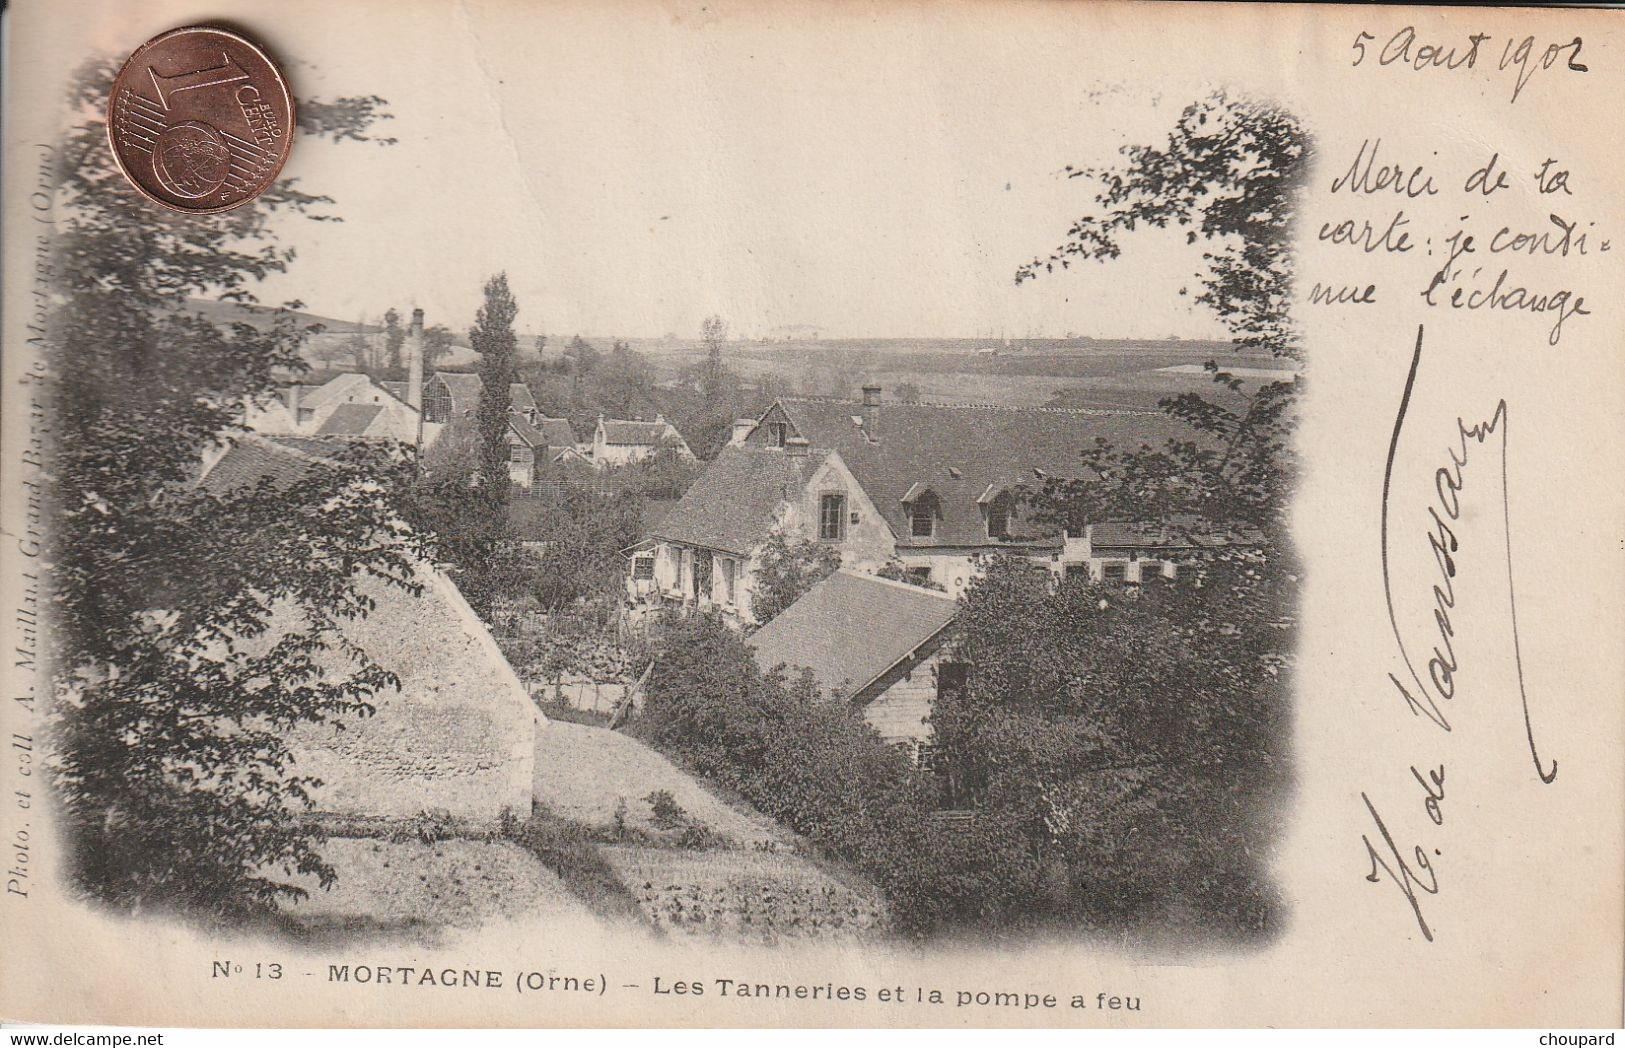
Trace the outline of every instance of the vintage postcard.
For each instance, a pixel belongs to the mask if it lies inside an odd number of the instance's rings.
[[[0,1018],[174,1026],[1522,1026],[1572,1030],[1620,1023],[1625,907],[1625,181],[1619,150],[1625,20],[1617,11],[984,0],[279,1],[21,0],[5,23],[3,464]]]

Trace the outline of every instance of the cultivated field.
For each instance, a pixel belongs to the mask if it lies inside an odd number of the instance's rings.
[[[451,838],[431,843],[368,838],[331,838],[320,847],[321,855],[338,870],[338,884],[324,892],[311,877],[297,880],[310,894],[304,901],[283,905],[289,925],[303,938],[326,941],[378,935],[432,944],[449,928],[472,928],[495,920],[592,920],[592,915],[539,860],[513,842]]]
[[[886,922],[878,893],[854,891],[796,855],[741,850],[692,851],[632,846],[605,846],[601,852],[657,927],[671,932],[740,941],[774,942],[802,938],[873,938],[883,933]]]

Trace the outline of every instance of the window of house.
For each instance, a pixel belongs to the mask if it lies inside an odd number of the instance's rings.
[[[444,423],[448,421],[451,413],[451,406],[449,394],[441,387],[435,386],[425,390],[423,397],[423,413],[424,421],[435,423]]]
[[[735,561],[729,558],[719,559],[721,577],[723,586],[723,602],[731,607],[735,602]]]
[[[528,464],[530,456],[530,450],[521,445],[510,445],[510,463],[516,465],[524,465]]]
[[[768,424],[768,430],[770,445],[777,447],[784,447],[787,442],[788,425],[784,422],[773,422]]]
[[[1065,565],[1064,569],[1064,573],[1067,578],[1087,578],[1089,573],[1089,567],[1087,563],[1070,563]]]
[[[694,596],[700,600],[710,599],[712,591],[713,557],[709,550],[696,550],[694,554],[692,574]]]
[[[1142,585],[1150,585],[1163,581],[1162,564],[1158,561],[1141,560],[1140,565],[1140,577]]]
[[[1009,537],[1009,527],[1012,505],[1012,498],[1008,492],[1001,492],[987,505],[987,530],[989,538],[1004,539]]]
[[[1126,562],[1109,562],[1102,565],[1102,581],[1111,584],[1123,584],[1126,580]]]
[[[819,539],[824,540],[839,540],[844,537],[845,521],[845,495],[830,493],[821,495],[819,517]]]
[[[654,554],[639,554],[634,557],[633,566],[633,580],[652,580],[654,576]]]
[[[909,505],[911,536],[916,538],[931,537],[934,533],[934,525],[936,514],[936,499],[930,495],[922,495]]]

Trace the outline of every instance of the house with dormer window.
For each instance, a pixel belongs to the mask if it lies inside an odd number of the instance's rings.
[[[1150,525],[1102,523],[1076,535],[1029,518],[1020,494],[1052,480],[1093,479],[1081,453],[1101,437],[1121,446],[1160,445],[1171,436],[1189,440],[1189,429],[1162,412],[1057,410],[995,406],[885,403],[878,387],[867,387],[862,402],[783,398],[752,424],[739,424],[731,441],[632,557],[630,587],[633,598],[716,608],[743,623],[753,623],[748,599],[759,551],[772,533],[828,545],[839,554],[843,568],[871,574],[898,562],[911,578],[959,596],[992,554],[1015,555],[1043,564],[1058,577],[1085,574],[1094,580],[1140,587],[1175,577],[1179,563],[1208,543],[1262,539],[1201,522]]]
[[[889,540],[880,561],[898,560],[914,578],[940,585],[951,595],[962,592],[989,553],[1015,554],[1043,562],[1059,575],[1088,559],[1086,544],[1022,516],[1020,490],[1041,488],[1048,480],[1089,479],[1094,475],[1083,462],[1082,451],[1102,436],[1120,445],[1160,444],[1169,437],[1190,435],[1163,412],[1062,410],[981,405],[907,404],[884,401],[880,387],[869,386],[860,402],[788,397],[774,403],[740,439],[743,446],[796,447],[837,455],[884,525]],[[843,558],[848,566],[864,568],[874,555],[868,550]]]

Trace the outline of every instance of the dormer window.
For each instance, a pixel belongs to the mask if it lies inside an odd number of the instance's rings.
[[[915,538],[931,538],[934,534],[934,525],[938,512],[938,500],[936,495],[929,487],[922,483],[914,483],[902,498],[901,502],[910,522],[910,535]]]
[[[910,505],[910,524],[911,536],[917,538],[928,538],[934,535],[935,499],[928,495],[918,499]]]

